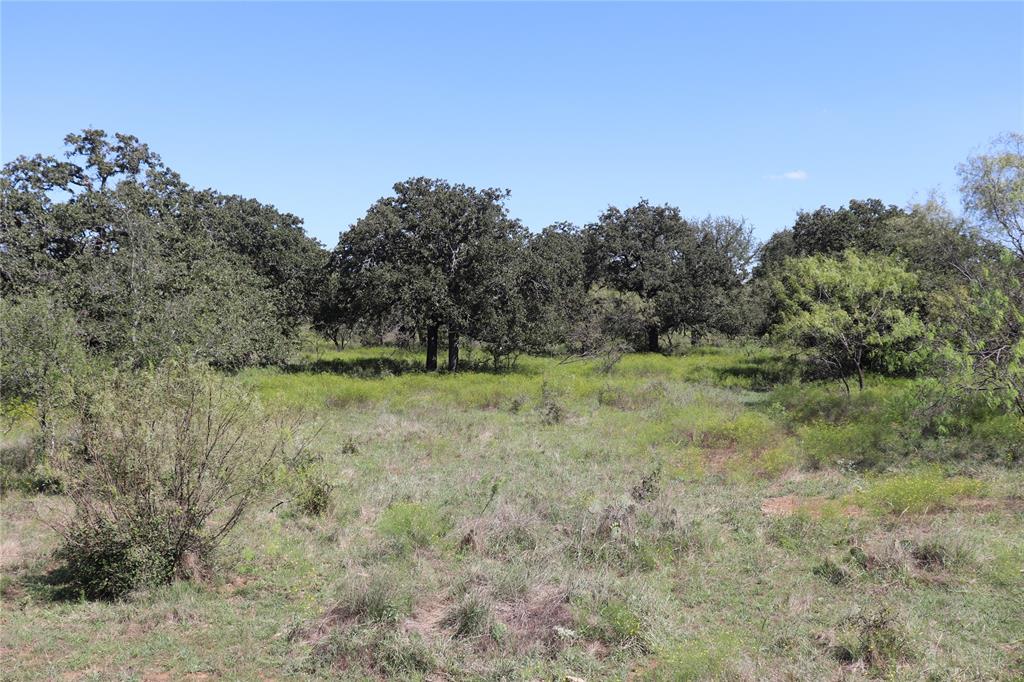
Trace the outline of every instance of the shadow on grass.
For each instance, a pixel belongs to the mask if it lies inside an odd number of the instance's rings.
[[[788,381],[794,377],[794,370],[792,366],[782,363],[775,363],[767,364],[763,362],[752,361],[713,369],[716,379],[724,383],[731,379],[741,379],[749,382],[750,390],[761,392],[768,392],[777,385]]]
[[[417,373],[422,374],[441,374],[448,373],[442,368],[437,372],[425,370],[422,359],[402,359],[390,357],[371,357],[348,359],[313,359],[285,364],[282,368],[286,373],[327,373],[369,379]],[[484,361],[474,361],[460,358],[458,373],[508,374],[523,372],[519,367],[502,367],[496,370],[491,362]]]
[[[86,601],[81,591],[74,586],[73,576],[65,566],[61,565],[47,570],[38,570],[30,571],[20,576],[6,576],[1,590],[4,601],[15,601],[20,597],[26,597],[37,603],[65,603]]]
[[[318,359],[286,364],[283,368],[287,373],[329,373],[361,378],[376,378],[416,372],[425,373],[421,362],[410,359],[401,359],[386,357],[371,358],[339,359]]]

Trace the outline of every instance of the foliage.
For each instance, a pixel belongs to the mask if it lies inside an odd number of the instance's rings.
[[[943,356],[951,376],[963,393],[981,393],[990,403],[1014,409],[1024,419],[1024,136],[1011,134],[995,140],[990,154],[973,157],[960,168],[964,205],[973,215],[977,216],[990,235],[1008,248],[995,250],[987,259],[961,267],[962,282],[936,295],[943,332]]]
[[[331,268],[340,275],[342,285],[335,301],[345,311],[336,317],[351,321],[372,320],[382,328],[406,324],[425,333],[427,349],[426,369],[435,369],[439,327],[446,327],[449,345],[448,370],[457,369],[460,334],[473,335],[486,313],[495,314],[503,309],[501,297],[514,294],[527,231],[518,222],[509,218],[503,203],[509,194],[506,190],[476,188],[425,178],[414,178],[394,185],[395,196],[379,199],[358,222],[342,235],[331,259]]]
[[[168,363],[156,369],[140,373],[117,373],[81,407],[81,447],[56,459],[74,513],[59,527],[64,543],[58,555],[68,563],[74,586],[89,597],[116,598],[135,588],[167,581],[174,577],[194,577],[208,570],[214,549],[236,525],[264,489],[276,465],[293,446],[293,427],[260,419],[257,404],[238,387],[200,367]]]
[[[332,496],[335,486],[330,479],[319,461],[309,461],[302,464],[294,471],[289,481],[292,494],[291,504],[301,513],[307,516],[317,517],[324,515],[332,506]]]
[[[2,386],[3,411],[16,410],[20,403],[28,403],[33,407],[42,431],[52,451],[55,437],[53,419],[55,412],[70,405],[87,370],[85,348],[74,315],[55,298],[43,292],[17,298],[0,300],[0,372]]]
[[[0,292],[6,295],[28,294],[45,288],[58,295],[75,314],[90,348],[140,367],[181,352],[226,367],[281,360],[286,338],[309,316],[325,255],[319,244],[303,235],[300,220],[254,201],[194,190],[135,137],[118,133],[112,141],[103,130],[89,129],[66,137],[67,162],[48,156],[20,157],[5,165],[0,180],[4,229],[0,244]]]
[[[792,230],[792,240],[794,255],[807,256],[822,254],[837,255],[849,249],[854,249],[864,252],[880,251],[884,250],[889,221],[903,214],[903,210],[891,205],[887,206],[878,199],[857,200],[853,199],[847,205],[836,210],[823,206],[812,212],[799,212]]]
[[[752,253],[750,232],[743,222],[727,218],[709,218],[696,222],[684,221],[678,208],[670,206],[654,206],[645,200],[624,210],[611,207],[586,229],[586,253],[588,276],[595,283],[639,297],[646,309],[645,326],[647,351],[659,351],[659,337],[669,331],[687,329],[698,339],[710,329],[718,327],[721,311],[728,308],[729,296],[737,290],[745,277]]]
[[[1004,241],[1020,260],[1024,260],[1024,134],[1009,133],[995,139],[992,143],[988,154],[975,155],[959,167],[964,204],[968,211],[975,215],[996,239]]]
[[[920,294],[917,277],[905,270],[892,258],[859,256],[855,251],[847,251],[839,258],[816,256],[789,260],[773,282],[773,290],[780,303],[780,317],[772,332],[775,338],[802,348],[831,375],[845,382],[848,376],[856,375],[860,389],[864,388],[864,373],[866,369],[892,373],[912,369],[921,361],[923,344],[927,331],[918,313]]]

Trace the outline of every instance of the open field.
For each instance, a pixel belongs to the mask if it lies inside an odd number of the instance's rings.
[[[244,520],[221,555],[219,572],[200,583],[174,583],[112,603],[77,600],[62,593],[51,555],[58,538],[46,524],[64,503],[62,497],[9,489],[2,504],[2,679],[568,679],[919,679],[1008,680],[1024,678],[1024,474],[1019,465],[1024,437],[1018,419],[981,414],[957,438],[922,437],[910,413],[924,382],[870,377],[866,391],[848,398],[839,383],[771,386],[783,376],[781,360],[768,349],[705,349],[680,356],[628,355],[606,374],[596,363],[524,358],[514,373],[425,374],[415,370],[421,358],[389,348],[324,353],[290,370],[249,369],[239,377],[275,410],[300,412],[320,429],[314,448],[333,487],[327,512],[316,517],[301,512],[302,480],[286,480]],[[6,435],[5,458],[26,435],[15,429]]]

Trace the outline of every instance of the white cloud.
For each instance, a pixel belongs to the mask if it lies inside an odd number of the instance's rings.
[[[803,170],[795,170],[776,175],[771,175],[767,176],[769,179],[776,180],[803,181],[809,179],[809,174]]]

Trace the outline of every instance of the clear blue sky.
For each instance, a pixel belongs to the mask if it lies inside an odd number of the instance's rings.
[[[1001,131],[1024,129],[1024,4],[582,4],[345,4],[341,3],[23,4],[4,1],[2,11],[2,160],[37,152],[58,153],[65,133],[88,126],[135,133],[194,185],[257,198],[305,218],[308,231],[328,245],[396,181],[416,174],[511,190],[510,211],[534,230],[558,220],[589,223],[609,204],[628,205],[642,198],[679,205],[686,215],[727,214],[747,217],[761,239],[792,222],[796,210],[871,196],[901,205],[936,188],[957,203],[955,165]]]

